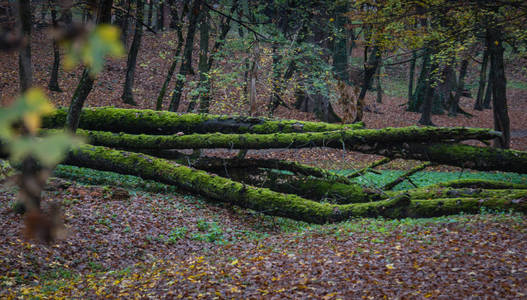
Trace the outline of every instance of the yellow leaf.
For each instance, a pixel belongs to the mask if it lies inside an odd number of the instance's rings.
[[[37,132],[38,128],[40,127],[41,121],[39,114],[35,112],[30,112],[32,113],[27,113],[23,116],[24,122],[25,125],[29,132],[33,134]]]
[[[235,265],[238,264],[239,260],[238,262],[238,259],[234,260],[231,264],[231,265]]]
[[[385,267],[390,270],[394,269],[394,265],[392,264],[386,264]]]
[[[329,22],[333,22],[335,19],[334,18],[330,18],[329,21]]]

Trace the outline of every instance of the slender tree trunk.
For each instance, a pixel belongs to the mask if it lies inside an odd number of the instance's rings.
[[[124,103],[132,105],[137,105],[133,98],[133,94],[132,89],[133,89],[135,73],[137,57],[140,48],[143,31],[143,25],[142,25],[144,17],[144,4],[143,0],[137,0],[136,22],[135,26],[135,30],[133,40],[128,56],[126,77],[122,99]]]
[[[435,88],[433,87],[432,80],[430,76],[437,68],[437,64],[433,63],[430,68],[430,72],[428,72],[428,77],[426,80],[426,84],[423,104],[421,117],[418,123],[422,125],[428,125],[433,126],[434,124],[432,123],[431,116]]]
[[[468,59],[464,59],[461,63],[461,64],[459,72],[459,77],[457,83],[455,95],[454,94],[453,100],[450,104],[449,109],[449,115],[452,116],[456,116],[458,112],[459,102],[460,99],[462,95],[464,88],[464,79],[466,75],[468,66]]]
[[[372,81],[373,76],[375,72],[379,65],[381,55],[380,50],[378,46],[374,46],[371,53],[370,57],[364,65],[364,75],[361,90],[357,102],[357,113],[355,118],[354,123],[362,121],[363,116],[363,112],[365,104],[365,99],[366,93]]]
[[[165,2],[163,1],[159,1],[158,4],[157,23],[157,30],[162,31],[164,30],[165,12]]]
[[[154,0],[149,0],[149,4],[147,20],[147,24],[151,27],[152,27],[152,20],[154,4]]]
[[[351,84],[349,76],[348,53],[347,35],[345,31],[341,31],[337,36],[333,43],[332,55],[333,57],[333,67],[335,71],[336,78],[337,78],[343,81],[347,84]],[[345,14],[348,10],[348,4],[338,5],[335,9],[335,24],[336,28],[346,28],[346,26],[349,22],[349,18]]]
[[[494,147],[506,149],[510,148],[510,122],[508,112],[506,94],[506,79],[504,61],[503,57],[504,52],[501,28],[494,28],[492,27],[487,30],[487,46],[489,50],[492,71],[490,74],[490,80],[492,83],[492,98],[494,121],[494,129],[498,131],[502,132],[502,136],[494,140]]]
[[[131,7],[131,1],[133,0],[124,0],[127,5],[127,8],[126,13],[124,17],[124,19],[121,25],[121,33],[122,31],[121,38],[122,42],[126,48],[127,45],[128,37],[128,31],[130,15]]]
[[[176,27],[177,34],[178,38],[178,41],[176,50],[173,61],[170,67],[167,75],[164,82],[157,99],[156,106],[156,110],[162,110],[162,105],[163,99],[166,93],[166,90],[170,82],[178,62],[180,58],[179,55],[180,55],[184,40],[183,41],[182,22],[184,16],[184,12],[182,12],[181,16],[178,20]]]
[[[189,17],[189,25],[187,31],[187,35],[185,43],[185,47],[183,53],[183,60],[180,67],[179,74],[176,81],[176,85],[174,89],[173,94],[169,108],[169,111],[177,111],[182,94],[183,88],[186,80],[186,76],[190,73],[191,67],[192,57],[192,53],[194,41],[194,37],[202,4],[202,0],[194,0],[191,9]]]
[[[382,103],[383,93],[383,91],[381,81],[382,58],[379,58],[380,61],[377,69],[376,76],[376,90],[377,94],[376,99],[376,103]]]
[[[58,43],[54,38],[53,42],[53,46],[54,60],[51,72],[51,75],[48,87],[51,91],[62,92],[59,86],[58,79],[58,75],[60,64],[60,53]],[[49,1],[49,4],[51,11],[52,26],[55,28],[57,27],[57,17],[56,8],[52,1]]]
[[[31,51],[31,11],[30,0],[19,0],[19,7],[18,11],[19,15],[19,25],[21,29],[21,34],[24,38],[27,44],[21,48],[19,52],[19,72],[20,88],[21,92],[23,92],[30,88],[32,84],[32,74]]]
[[[406,110],[413,112],[419,112],[425,97],[427,85],[427,79],[429,71],[430,65],[430,51],[425,48],[422,60],[420,73],[418,78],[416,88],[409,102],[408,109]]]
[[[416,50],[413,50],[412,53],[412,58],[410,62],[409,75],[408,95],[408,101],[412,101],[411,100],[413,97],[414,79],[415,75],[415,71],[417,58],[417,54]]]
[[[94,78],[89,75],[89,70],[85,67],[78,85],[73,95],[66,120],[66,128],[74,132],[77,130],[79,122],[81,111],[85,101],[90,93],[94,83]],[[111,12],[113,0],[99,0],[98,5],[97,17],[96,24],[111,23]]]
[[[481,67],[479,82],[479,86],[476,100],[474,108],[476,110],[483,110],[483,105],[484,95],[486,83],[486,76],[488,63],[489,55],[488,50],[486,47],[483,54],[483,59]]]
[[[210,78],[208,77],[208,73],[213,66],[215,55],[223,46],[228,33],[231,28],[230,18],[225,17],[221,23],[220,28],[220,34],[217,38],[209,54],[203,56],[204,60],[202,65],[201,56],[200,52],[200,86],[202,86],[203,93],[200,93],[200,113],[208,113],[210,104],[210,99],[212,92]],[[210,26],[210,16],[207,15],[207,22],[206,31],[202,33],[204,37],[207,36],[206,40],[203,38],[200,42],[203,46],[207,45],[205,50],[208,50],[208,38]],[[234,0],[231,4],[230,15],[233,15],[238,6],[238,0]],[[205,60],[208,57],[208,60]]]
[[[259,54],[259,46],[257,45],[256,44],[253,50],[253,60],[250,71],[250,79],[249,96],[250,110],[249,115],[253,117],[256,113],[256,85],[258,68]]]
[[[169,27],[172,29],[177,29],[178,17],[178,12],[175,0],[170,0],[169,3],[170,18],[170,22]],[[182,5],[185,6],[185,4]]]
[[[485,93],[485,97],[483,103],[483,108],[486,109],[490,109],[491,107],[492,100],[493,96],[492,93],[493,87],[493,83],[491,79],[491,74],[494,72],[492,64],[491,66],[490,64],[489,69],[488,76],[487,85]]]
[[[199,67],[199,77],[200,75],[198,86],[199,94],[192,97],[192,98],[187,109],[187,113],[193,111],[196,105],[198,98],[201,98],[200,105],[200,113],[207,113],[209,106],[209,98],[206,94],[210,92],[208,87],[210,83],[208,76],[208,70],[209,72],[208,63],[209,41],[209,33],[210,21],[208,16],[208,12],[206,10],[201,12],[203,14],[201,18],[200,27],[200,36]]]

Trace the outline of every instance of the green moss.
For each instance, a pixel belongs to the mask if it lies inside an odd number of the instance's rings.
[[[172,112],[134,109],[125,109],[110,107],[101,107],[97,108],[85,108],[82,112],[79,127],[85,129],[118,132],[158,134],[173,134],[178,132],[191,133],[206,133],[213,132],[236,133],[255,133],[260,134],[278,132],[289,132],[326,131],[363,128],[364,124],[332,124],[320,122],[314,122],[290,120],[277,120],[273,119],[235,116],[226,116],[203,114],[181,114]],[[67,110],[60,109],[43,119],[43,127],[48,128],[64,127]]]
[[[209,174],[203,171],[196,170],[164,160],[141,154],[114,150],[107,148],[86,145],[74,150],[69,155],[66,163],[79,166],[83,166],[103,170],[109,170],[121,173],[139,176],[145,179],[154,179],[158,181],[179,186],[184,189],[201,194],[217,201],[226,202],[274,215],[287,217],[308,222],[319,223],[331,222],[344,220],[354,216],[368,216],[381,215],[392,206],[405,204],[400,198],[404,196],[396,197],[397,201],[392,199],[363,204],[335,205],[315,202],[295,195],[278,193],[267,189],[247,185],[222,177]]]

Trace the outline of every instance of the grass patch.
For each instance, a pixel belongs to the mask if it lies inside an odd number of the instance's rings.
[[[411,180],[419,187],[423,187],[447,181],[462,179],[480,179],[502,181],[521,184],[527,184],[527,175],[523,174],[498,172],[438,172],[422,171],[410,176]],[[393,170],[379,170],[381,174],[367,173],[360,177],[354,178],[354,182],[356,182],[363,185],[381,187],[394,180],[399,176],[405,173],[405,171]],[[411,189],[415,187],[406,181],[396,186],[393,190],[397,191],[402,190]],[[335,171],[343,175],[349,174],[355,172],[352,170]]]

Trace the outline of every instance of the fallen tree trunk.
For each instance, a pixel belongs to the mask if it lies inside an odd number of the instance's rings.
[[[142,154],[115,150],[96,146],[85,145],[71,151],[64,163],[72,165],[110,171],[138,176],[144,179],[153,179],[157,181],[177,186],[186,190],[203,195],[215,201],[225,202],[252,209],[269,214],[316,223],[334,222],[346,220],[352,217],[375,217],[379,216],[396,218],[410,216],[432,216],[465,212],[478,212],[482,206],[494,209],[511,209],[526,212],[526,198],[513,198],[523,196],[524,190],[515,194],[509,192],[507,197],[498,196],[483,199],[474,197],[470,198],[461,197],[444,199],[424,200],[416,199],[405,193],[394,194],[391,198],[374,202],[340,205],[336,204],[320,203],[302,198],[296,195],[279,193],[263,188],[259,188],[241,183],[225,178],[176,164],[169,161]]]
[[[491,189],[527,189],[527,184],[519,184],[507,182],[491,180],[477,179],[461,179],[441,183],[431,186],[434,187],[451,187],[456,188]]]
[[[479,147],[461,144],[441,143],[433,143],[429,144],[421,143],[403,143],[366,149],[361,152],[378,154],[393,158],[413,159],[425,161],[431,161],[435,163],[448,165],[477,170],[488,171],[496,170],[506,172],[527,173],[527,152],[523,151],[509,150],[487,147]]]
[[[251,134],[198,134],[179,136],[167,136],[116,134],[108,132],[78,130],[78,134],[87,138],[91,144],[124,149],[143,149],[147,150],[156,149],[190,149],[213,148],[248,149],[290,148],[328,147],[381,155],[392,158],[413,159],[479,170],[496,170],[508,172],[527,173],[527,152],[449,143],[444,142],[466,139],[490,139],[500,134],[489,129],[459,128],[409,127],[407,128],[389,128],[377,130],[365,129],[346,131],[318,132],[312,133],[270,134],[255,135]]]
[[[381,150],[392,144],[398,145],[410,143],[423,142],[431,143],[436,142],[451,142],[474,139],[481,140],[488,140],[496,138],[500,133],[489,129],[469,128],[460,127],[450,128],[422,127],[413,126],[402,128],[364,129],[321,132],[295,133],[255,134],[225,134],[219,133],[180,135],[156,135],[116,133],[101,131],[78,130],[77,135],[88,138],[89,143],[96,145],[125,149],[204,149],[208,148],[247,149],[298,148],[325,147],[363,152]]]
[[[186,134],[193,133],[210,133],[214,132],[231,133],[246,133],[267,134],[279,132],[285,133],[300,132],[318,132],[348,129],[358,129],[364,127],[363,123],[355,124],[332,124],[320,122],[315,122],[291,120],[279,120],[260,117],[226,116],[203,114],[180,114],[175,112],[116,108],[108,107],[100,108],[86,108],[82,110],[80,119],[79,128],[90,130],[133,133],[138,134],[163,134],[168,135],[182,132]],[[65,123],[67,111],[62,108],[43,118],[43,128],[62,128]]]
[[[142,154],[115,150],[103,147],[85,145],[71,151],[66,160],[66,164],[103,170],[138,176],[144,179],[151,179],[165,183],[175,185],[186,190],[200,194],[216,201],[225,202],[273,215],[282,216],[298,220],[315,223],[335,222],[361,216],[386,216],[394,214],[389,210],[409,204],[409,198],[403,194],[391,199],[367,203],[340,205],[320,203],[302,198],[296,195],[279,193],[263,188],[259,188],[244,184],[225,178],[209,174],[205,172],[176,164],[169,161]]]

